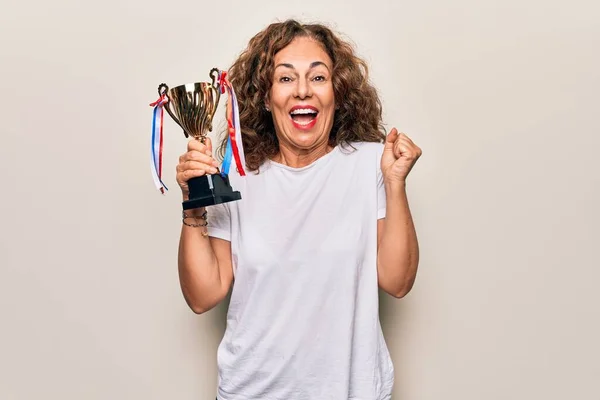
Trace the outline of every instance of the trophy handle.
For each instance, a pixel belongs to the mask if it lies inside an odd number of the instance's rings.
[[[211,84],[213,88],[215,91],[216,96],[215,101],[215,106],[218,106],[220,100],[221,92],[221,87],[217,81],[217,80],[219,76],[219,69],[215,67],[210,70],[209,75],[210,76],[212,80]],[[212,118],[214,115],[215,110],[214,112],[213,110],[208,127],[208,131],[212,132]]]
[[[161,83],[158,88],[159,97],[160,96],[166,96],[168,100],[164,105],[164,107],[167,112],[170,116],[183,130],[186,138],[189,137],[187,133],[179,120],[170,109],[170,99],[167,93],[168,93],[169,88],[165,83]]]
[[[219,86],[216,81],[218,77],[219,73],[219,72],[218,68],[212,68],[209,74],[212,80],[212,86],[216,89],[218,93],[220,93]]]

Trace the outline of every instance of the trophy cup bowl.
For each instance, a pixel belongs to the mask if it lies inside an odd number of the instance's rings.
[[[168,100],[164,107],[168,114],[183,130],[185,137],[191,137],[204,143],[208,132],[212,132],[212,121],[220,99],[220,89],[216,81],[219,69],[213,68],[208,75],[212,78],[212,82],[201,82],[189,83],[171,88],[163,83],[159,85],[158,91],[160,96],[165,95]],[[233,190],[229,181],[229,177],[220,173],[216,173],[188,179],[189,199],[182,203],[182,208],[186,210],[239,200],[241,196],[240,192]]]

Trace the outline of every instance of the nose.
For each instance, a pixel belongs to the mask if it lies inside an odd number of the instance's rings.
[[[296,97],[300,99],[304,99],[308,97],[311,97],[312,93],[312,91],[308,80],[306,79],[298,79],[297,81],[295,97]]]

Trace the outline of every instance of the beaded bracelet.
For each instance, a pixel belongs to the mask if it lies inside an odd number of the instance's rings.
[[[206,209],[200,217],[194,216],[190,216],[185,213],[185,211],[182,211],[182,221],[184,225],[192,227],[203,227],[208,226],[207,216],[207,212]],[[190,223],[186,222],[187,217],[188,218],[193,218],[195,222],[196,223]],[[200,218],[203,222],[204,223],[199,223],[198,221]]]

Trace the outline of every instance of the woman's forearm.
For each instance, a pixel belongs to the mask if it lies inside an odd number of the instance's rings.
[[[415,280],[419,258],[419,250],[417,237],[408,202],[406,191],[406,183],[391,182],[386,184],[386,216],[382,223],[382,227],[380,230],[377,263],[379,286],[386,292],[398,298],[405,296],[411,289]]]
[[[181,231],[178,256],[178,266],[180,283],[184,298],[189,306],[194,312],[199,314],[209,310],[218,304],[227,294],[231,281],[229,274],[225,270],[228,266],[220,266],[209,237],[203,237],[204,227],[192,227],[184,224]],[[199,209],[189,213],[201,214],[205,209]]]

